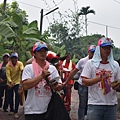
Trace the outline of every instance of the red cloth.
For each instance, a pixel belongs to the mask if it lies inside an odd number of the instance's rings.
[[[73,80],[70,80],[66,86],[65,85],[64,92],[64,97],[63,97],[65,108],[66,106],[66,110],[70,111],[71,109],[71,89],[74,82]],[[68,70],[69,65],[69,62],[66,61],[65,65],[63,67],[63,61],[61,61],[60,64],[60,69],[65,70],[62,68],[67,68]],[[70,73],[69,69],[68,71],[66,70],[67,71],[64,71],[63,75],[64,73],[63,78],[63,82],[66,80]],[[75,67],[75,65],[73,62],[72,65],[72,71]]]
[[[60,67],[63,71],[63,68],[67,68],[68,70],[69,64],[71,62],[67,62],[67,60],[64,66],[62,66],[63,62],[62,60],[60,63]],[[65,81],[69,75],[70,71],[64,71],[63,81]],[[73,80],[71,80],[67,83],[70,84],[74,85],[72,84],[74,83]],[[75,67],[75,65],[72,61],[72,71]]]

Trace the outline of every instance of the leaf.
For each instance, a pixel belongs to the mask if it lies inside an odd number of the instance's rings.
[[[12,27],[17,28],[18,26],[15,22],[11,20],[12,21],[5,21],[5,24],[8,24]]]
[[[38,23],[36,19],[35,21],[33,21],[29,24],[29,28],[33,27],[38,28]]]
[[[15,37],[15,33],[12,29],[12,28],[7,25],[2,23],[1,25],[0,23],[0,34],[6,38],[7,39],[8,38]]]
[[[39,42],[40,40],[36,38],[28,38],[30,37],[27,38],[26,36],[25,40],[31,42],[31,41],[35,42]]]
[[[39,31],[35,28],[34,27],[30,28],[23,32],[23,34],[29,35],[30,34],[37,34],[38,32]]]

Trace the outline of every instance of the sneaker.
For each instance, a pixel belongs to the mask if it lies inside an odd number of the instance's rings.
[[[16,112],[14,115],[14,118],[17,118],[15,119],[19,118],[18,114]]]
[[[10,111],[9,114],[9,115],[13,115],[15,113]]]

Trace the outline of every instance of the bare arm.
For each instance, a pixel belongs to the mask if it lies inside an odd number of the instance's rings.
[[[65,85],[69,82],[68,81],[72,79],[75,74],[79,71],[78,69],[74,68],[70,73],[68,77],[64,83],[62,84]]]
[[[38,76],[28,80],[29,79],[24,80],[22,84],[23,85],[23,89],[26,90],[27,90],[35,86],[41,81],[43,80],[41,79],[48,77],[50,74],[51,73],[47,70],[43,70],[41,75]]]
[[[101,81],[101,76],[98,77],[89,79],[89,78],[82,77],[82,85],[87,86],[91,86]]]

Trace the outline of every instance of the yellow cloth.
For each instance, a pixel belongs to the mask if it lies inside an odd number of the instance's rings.
[[[24,68],[23,63],[19,61],[16,62],[18,63],[14,66],[12,66],[8,64],[6,66],[6,73],[7,81],[7,85],[10,85],[10,82],[12,82],[16,84],[20,84],[21,77],[21,73]]]

